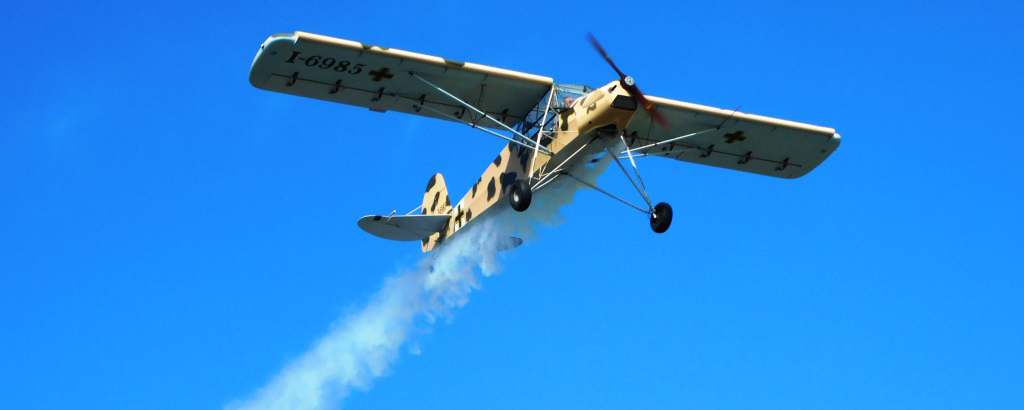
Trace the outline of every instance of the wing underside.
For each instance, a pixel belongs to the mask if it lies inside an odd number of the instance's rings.
[[[466,110],[450,97],[411,75],[415,74],[510,126],[520,122],[550,89],[553,83],[551,78],[388,48],[302,32],[272,35],[261,47],[250,70],[250,81],[256,88],[368,108],[376,112],[396,111],[440,119],[465,121],[483,127],[498,127],[495,123]]]
[[[648,97],[667,120],[669,127],[663,129],[653,122],[650,115],[642,110],[637,112],[626,130],[626,140],[635,155],[652,155],[764,175],[786,178],[797,178],[811,171],[839,147],[840,137],[834,129],[721,109],[656,97]],[[695,134],[685,138],[675,138]]]

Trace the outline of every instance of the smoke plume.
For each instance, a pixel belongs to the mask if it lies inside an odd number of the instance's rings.
[[[571,178],[560,178],[535,195],[530,209],[522,213],[504,211],[475,220],[432,254],[426,254],[416,267],[389,277],[366,305],[336,320],[327,333],[308,350],[288,365],[249,398],[228,404],[227,409],[323,409],[339,407],[342,400],[354,389],[367,390],[374,380],[387,374],[392,363],[397,360],[403,347],[411,343],[420,326],[429,326],[439,318],[450,317],[452,311],[466,304],[472,291],[479,288],[479,278],[498,273],[497,259],[499,250],[507,247],[509,239],[516,234],[532,238],[538,225],[553,225],[561,222],[559,208],[570,203],[578,190],[585,187]],[[578,167],[573,174],[591,183],[605,170],[610,161],[606,156],[592,166]]]

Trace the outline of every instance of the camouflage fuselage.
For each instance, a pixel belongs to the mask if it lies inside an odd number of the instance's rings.
[[[551,151],[550,155],[511,143],[507,145],[491,163],[465,196],[453,208],[449,203],[446,186],[439,174],[432,178],[425,192],[423,214],[450,214],[450,221],[440,232],[422,240],[422,248],[424,252],[430,251],[468,224],[496,206],[508,206],[508,189],[517,179],[528,179],[532,187],[542,178],[552,173],[571,172],[573,168],[618,141],[619,133],[628,124],[636,109],[636,103],[616,80],[578,99],[557,116],[551,139],[542,139],[541,144]]]

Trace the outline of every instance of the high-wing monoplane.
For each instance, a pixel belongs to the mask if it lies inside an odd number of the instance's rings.
[[[404,215],[369,215],[357,221],[360,228],[382,238],[404,241],[420,241],[424,252],[433,250],[459,230],[490,211],[507,206],[520,212],[530,208],[532,196],[560,178],[573,178],[646,214],[653,232],[664,233],[672,223],[672,208],[666,202],[653,203],[640,176],[635,158],[655,156],[782,178],[798,178],[813,170],[838,148],[841,139],[834,129],[644,95],[631,76],[624,75],[592,35],[591,43],[620,77],[602,87],[555,83],[552,78],[308,33],[271,35],[262,45],[252,65],[249,77],[251,84],[261,89],[368,108],[377,112],[395,111],[461,123],[508,141],[470,190],[452,207],[442,174],[436,174],[428,180],[421,206]],[[635,205],[575,176],[575,172],[601,154],[610,156],[628,177],[645,203]]]

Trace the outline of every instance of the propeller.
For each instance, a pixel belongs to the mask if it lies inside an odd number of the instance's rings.
[[[617,73],[620,77],[620,83],[639,103],[650,115],[659,126],[663,128],[667,128],[669,124],[667,120],[658,111],[656,106],[648,100],[635,84],[635,80],[630,76],[628,76],[621,71],[613,61],[592,33],[588,33],[589,40],[594,47]]]

